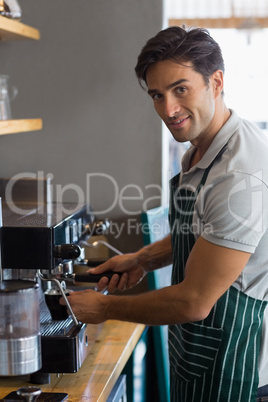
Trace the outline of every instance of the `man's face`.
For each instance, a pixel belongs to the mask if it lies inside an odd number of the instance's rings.
[[[211,77],[208,86],[204,81],[203,76],[194,70],[191,63],[187,62],[182,65],[169,60],[165,60],[156,63],[150,66],[147,71],[146,78],[149,94],[153,100],[155,109],[170,131],[175,139],[179,142],[190,141],[197,146],[206,137],[205,141],[211,136],[215,135],[214,129],[215,99],[213,88],[213,76]]]

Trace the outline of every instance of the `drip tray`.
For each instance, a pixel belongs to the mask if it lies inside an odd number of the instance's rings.
[[[48,309],[44,301],[40,305],[40,326],[41,340],[42,362],[42,366],[39,372],[44,373],[72,373],[77,372],[87,354],[88,344],[86,330],[86,324],[75,325],[71,317],[68,318],[62,321],[52,320]]]
[[[73,325],[72,320],[71,323],[66,322],[62,323],[57,322],[57,323],[52,322],[47,326],[41,327],[41,339],[42,361],[42,367],[40,372],[45,373],[68,373],[77,372],[87,354],[86,350],[88,347],[88,342],[86,332],[86,324],[81,324],[77,326]]]

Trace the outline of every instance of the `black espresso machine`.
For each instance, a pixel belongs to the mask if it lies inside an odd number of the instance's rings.
[[[0,179],[0,195],[4,196],[2,200],[1,255],[2,267],[1,271],[0,296],[0,376],[31,374],[32,382],[39,383],[50,381],[46,373],[72,373],[77,371],[81,366],[98,334],[100,326],[88,325],[78,322],[67,300],[66,280],[74,284],[74,279],[80,282],[96,282],[99,278],[89,278],[88,274],[79,274],[77,279],[74,271],[74,264],[88,265],[84,257],[83,248],[80,244],[85,242],[90,235],[103,234],[108,226],[108,222],[96,220],[89,206],[69,203],[41,202],[31,195],[31,190],[20,202],[21,188],[28,187],[36,189],[40,184],[30,181],[19,185],[18,195],[13,195],[12,202],[5,198],[6,182],[4,186]],[[55,297],[64,297],[69,308],[58,316],[48,306],[47,300]]]

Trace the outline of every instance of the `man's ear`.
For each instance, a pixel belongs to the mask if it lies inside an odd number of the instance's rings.
[[[224,76],[222,71],[220,70],[218,70],[214,72],[211,77],[213,89],[215,96],[215,98],[219,96],[222,93],[224,84]]]

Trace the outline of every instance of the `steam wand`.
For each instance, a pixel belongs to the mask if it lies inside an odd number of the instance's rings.
[[[95,247],[99,245],[100,244],[102,244],[116,253],[116,254],[120,255],[124,254],[123,253],[119,251],[119,250],[112,246],[108,243],[107,242],[102,240],[97,240],[99,241],[94,241],[93,243],[89,243],[85,241],[82,241],[78,244],[88,247]]]

